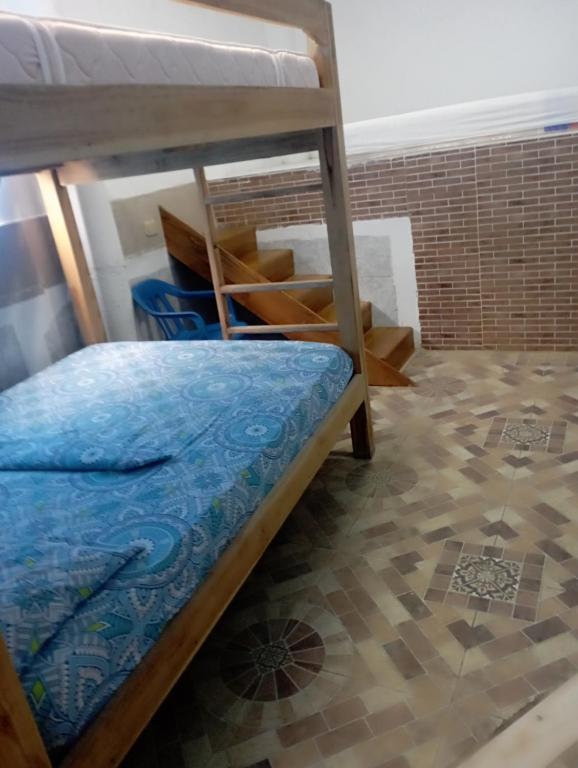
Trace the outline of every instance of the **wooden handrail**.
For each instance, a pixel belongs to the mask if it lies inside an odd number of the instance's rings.
[[[315,279],[295,280],[279,282],[268,282],[245,284],[235,284],[222,286],[220,290],[222,294],[228,295],[232,295],[252,293],[277,292],[286,292],[318,288],[332,288],[334,284],[333,278]]]
[[[327,324],[306,324],[284,325],[241,326],[230,327],[226,330],[232,335],[244,335],[242,334],[255,335],[284,334],[309,332],[311,333],[316,332],[320,333],[327,332],[336,332],[340,330],[338,324],[325,323]]]
[[[176,1],[253,18],[299,29],[306,33],[308,37],[321,46],[329,46],[331,42],[331,33],[327,26],[327,7],[328,3],[324,0],[178,0]]]

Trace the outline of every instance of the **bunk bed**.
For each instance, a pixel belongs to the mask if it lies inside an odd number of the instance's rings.
[[[154,483],[168,484],[162,473],[182,461],[179,483],[194,483],[193,461],[186,424],[196,424],[197,409],[184,407],[200,356],[220,358],[212,380],[222,371],[234,378],[236,394],[244,374],[247,394],[260,385],[251,400],[270,404],[285,389],[287,410],[291,411],[289,393],[303,405],[292,413],[300,427],[279,426],[294,435],[289,448],[279,436],[276,469],[228,530],[217,530],[218,556],[203,562],[199,580],[155,632],[149,626],[149,648],[131,672],[118,680],[63,757],[47,750],[30,702],[43,691],[25,691],[5,643],[0,639],[0,764],[15,768],[48,768],[57,759],[64,766],[118,766],[233,598],[349,423],[355,457],[367,459],[374,453],[344,149],[341,111],[330,4],[322,0],[189,0],[195,4],[301,29],[311,41],[310,58],[220,46],[211,52],[207,44],[117,31],[96,30],[73,24],[3,18],[11,33],[0,37],[0,149],[0,175],[36,173],[86,349],[11,392],[15,424],[26,444],[26,420],[16,418],[32,399],[64,391],[68,415],[92,411],[94,396],[114,400],[119,414],[132,405],[121,398],[140,395],[137,412],[156,423],[150,410],[168,388],[178,408],[154,454],[129,455],[130,487],[140,489],[153,509],[158,502]],[[339,330],[343,351],[333,347],[230,341],[223,346],[152,345],[143,357],[143,346],[106,344],[106,335],[74,211],[69,187],[94,181],[193,167],[204,198],[206,236],[224,340],[236,335],[228,318],[227,298],[232,292],[262,290],[263,286],[223,285],[213,208],[220,200],[210,195],[203,169],[208,165],[314,150],[319,152],[332,264],[337,324],[305,329],[317,333]],[[60,462],[43,487],[52,510],[67,507],[62,523],[74,534],[75,508],[86,503],[86,488],[79,488],[78,463],[87,460],[81,446],[55,445]],[[112,552],[76,552],[98,577],[91,587],[95,590],[135,570],[144,550],[137,545]],[[122,74],[77,66],[83,51],[94,45],[116,46],[114,58],[128,61],[153,50],[150,68]],[[44,457],[12,454],[7,446],[0,459],[7,484],[16,483],[25,498],[24,478],[33,460],[38,471],[28,502],[38,501],[38,476],[46,478]],[[279,380],[269,371],[269,394],[243,367],[275,366]],[[190,62],[192,75],[175,83],[167,72],[179,72],[172,55]],[[79,370],[91,370],[90,393],[72,391]],[[91,451],[89,462],[105,456],[101,475],[87,474],[86,478],[110,479],[110,455]],[[131,514],[125,490],[117,488],[115,514]],[[299,331],[301,327],[243,328],[243,334]],[[239,415],[227,410],[230,423],[219,423],[232,442]],[[119,437],[123,457],[134,436],[130,431]],[[216,55],[221,62],[210,78],[204,75]],[[132,363],[119,379],[119,359]],[[288,286],[269,283],[265,290],[286,290]],[[183,485],[182,502],[194,493]],[[131,376],[143,372],[140,389]],[[32,524],[45,525],[47,519],[31,517]],[[244,478],[251,480],[251,466],[244,465]],[[218,417],[209,409],[205,415],[207,423]],[[227,391],[226,381],[210,393]],[[23,60],[17,59],[24,48],[30,54]]]

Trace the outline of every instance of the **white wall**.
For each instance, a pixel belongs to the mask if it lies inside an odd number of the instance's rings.
[[[213,11],[191,6],[176,0],[0,0],[0,11],[4,11],[24,14],[53,16],[100,24],[199,37],[221,41],[261,45],[267,47],[305,51],[306,44],[304,36],[295,31],[231,15],[227,16]]]
[[[578,47],[575,40],[578,27],[578,0],[356,0],[331,0],[334,9],[345,121],[354,122],[413,111],[483,99],[576,85],[578,81]]]
[[[291,48],[297,46],[303,47],[306,43],[296,33],[273,25],[269,25],[231,15],[226,15],[172,0],[52,0],[58,16],[84,21],[174,34],[194,36],[209,39],[258,45],[275,48]]]
[[[0,226],[8,223],[36,217],[43,215],[45,211],[36,180],[34,176],[16,176],[14,177],[0,178]]]
[[[0,0],[0,11],[5,11],[23,14],[38,15],[50,15],[54,13],[54,4],[52,0]]]

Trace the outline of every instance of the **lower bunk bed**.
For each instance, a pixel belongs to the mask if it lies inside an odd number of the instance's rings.
[[[246,342],[204,342],[120,343],[88,347],[0,396],[0,504],[2,583],[0,594],[0,631],[1,710],[10,714],[0,729],[0,764],[4,766],[114,766],[119,764],[255,565],[352,417],[364,404],[366,389],[361,375],[354,375],[351,359],[340,349],[324,343]]]

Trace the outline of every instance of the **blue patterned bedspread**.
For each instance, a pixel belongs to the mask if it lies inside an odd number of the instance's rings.
[[[2,443],[13,429],[20,450],[17,468],[0,470],[0,556],[29,547],[36,553],[56,542],[138,554],[75,607],[74,612],[40,648],[32,647],[22,675],[24,686],[49,750],[70,746],[145,655],[171,618],[181,609],[345,389],[352,375],[352,363],[337,346],[296,342],[180,342],[107,344],[86,348],[0,396],[0,466],[10,466],[10,453]],[[59,430],[70,439],[60,441]]]

